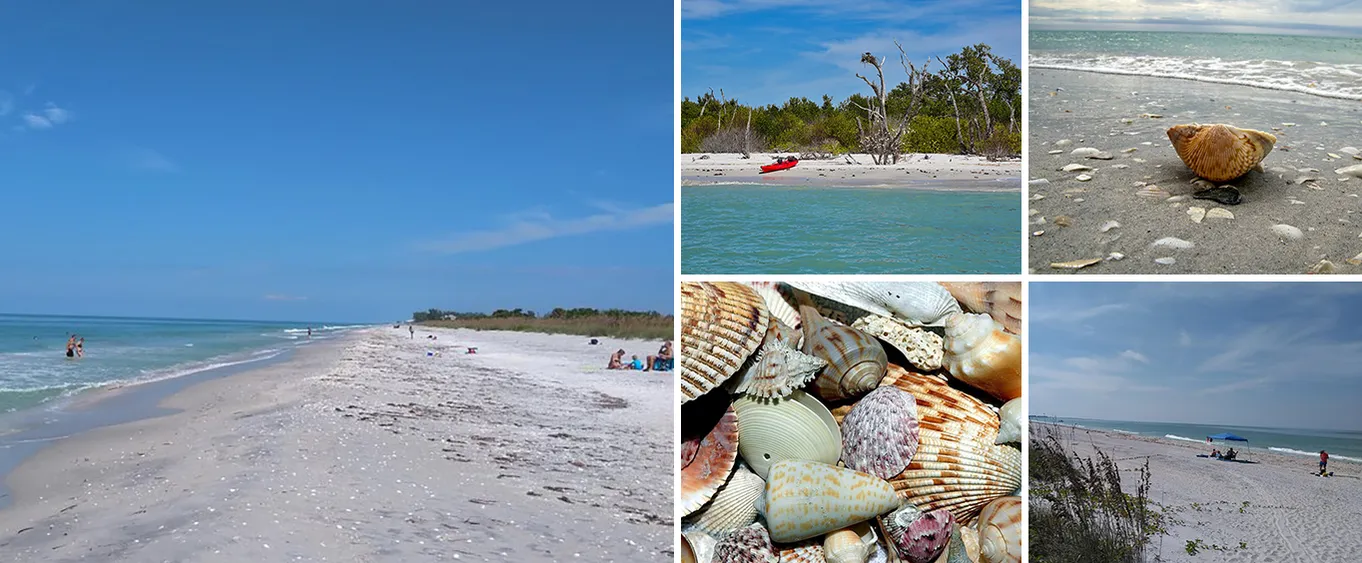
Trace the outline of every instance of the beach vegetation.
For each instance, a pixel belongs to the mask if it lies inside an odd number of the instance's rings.
[[[888,59],[865,52],[861,60],[873,71],[855,75],[870,91],[853,94],[838,102],[826,93],[817,98],[792,97],[782,105],[748,106],[712,88],[694,99],[687,97],[681,102],[682,153],[706,152],[710,153],[795,152],[821,154],[828,157],[848,153],[870,153],[877,163],[894,163],[902,153],[970,154],[998,159],[1017,157],[1021,148],[1021,72],[1012,61],[993,53],[987,44],[964,47],[961,52],[923,62],[920,67],[899,50],[898,65],[885,64]]]
[[[473,312],[457,312],[434,309],[413,313],[412,320],[421,325],[455,328],[528,332],[621,338],[632,338],[654,340],[672,339],[674,334],[674,317],[654,311],[641,312],[618,309],[570,308],[556,308],[546,314],[540,315],[533,311],[518,309],[497,309],[491,313]]]

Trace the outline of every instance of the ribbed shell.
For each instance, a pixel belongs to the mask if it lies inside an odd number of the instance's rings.
[[[960,305],[951,294],[938,284],[930,282],[897,282],[799,281],[788,283],[801,291],[874,314],[898,319],[915,326],[941,326],[948,315],[961,311]]]
[[[803,352],[820,359],[828,364],[814,381],[814,387],[820,397],[832,401],[859,396],[876,388],[888,365],[888,358],[881,343],[874,337],[854,328],[834,324],[821,317],[811,306],[801,306],[804,334]]]
[[[822,360],[799,351],[798,344],[800,337],[796,331],[777,319],[773,318],[762,346],[744,368],[731,381],[733,392],[768,398],[778,398],[786,396],[813,380],[828,363]]]
[[[759,524],[753,524],[747,527],[731,532],[719,540],[714,552],[714,563],[777,563],[778,559],[766,529]]]
[[[779,282],[748,282],[763,299],[772,317],[780,320],[790,327],[799,328],[800,318],[798,312],[781,293],[778,288]]]
[[[817,538],[789,544],[777,544],[777,550],[780,563],[826,563],[821,539]]]
[[[952,513],[944,509],[939,509],[925,512],[910,504],[906,504],[898,509],[878,519],[888,541],[895,547],[895,552],[901,560],[910,563],[932,563],[939,557],[951,540],[951,534],[955,523]]]
[[[685,515],[691,514],[708,502],[726,481],[736,461],[738,452],[739,430],[736,414],[730,405],[714,427],[698,444],[682,444],[682,473],[681,502]]]
[[[1213,182],[1227,182],[1243,175],[1255,167],[1270,153],[1276,142],[1276,137],[1269,133],[1221,124],[1204,125],[1196,124],[1181,124],[1169,128],[1167,134],[1174,149],[1186,165],[1199,176]]]
[[[762,299],[751,287],[741,283],[721,282],[681,282],[682,305],[680,354],[681,366],[679,373],[682,403],[686,403],[714,389],[735,374],[758,348],[765,337],[770,321],[770,316]]]
[[[856,403],[841,422],[843,441],[843,451],[842,458],[847,467],[887,479],[899,474],[906,468],[917,449],[919,432],[915,402],[912,395],[895,387],[889,386],[875,389]]]
[[[1022,396],[1022,348],[1020,338],[1003,330],[1001,325],[987,315],[960,313],[951,316],[947,321],[945,344],[945,367],[953,377],[987,393],[1003,402]]]
[[[1022,544],[1021,539],[1024,529],[1021,497],[1010,496],[994,500],[981,511],[978,524],[979,530],[980,563],[1020,563],[1022,559]]]
[[[742,434],[739,450],[744,460],[758,476],[765,478],[771,465],[781,460],[791,459],[816,461],[827,464],[835,464],[841,455],[842,443],[840,431],[829,410],[818,400],[801,391],[796,391],[781,399],[763,399],[743,395],[734,400],[733,405]]]
[[[899,501],[889,483],[871,475],[814,461],[794,460],[782,460],[772,465],[761,511],[769,528],[772,539],[781,542],[790,542],[811,538],[861,522],[890,511],[898,506]]]
[[[692,519],[696,528],[717,536],[745,527],[755,522],[758,514],[756,504],[764,493],[765,483],[759,476],[742,467],[738,467],[733,473],[726,484],[715,494],[713,499]]]
[[[963,308],[970,312],[987,314],[999,322],[1010,333],[1020,335],[1023,329],[1022,316],[1022,290],[1020,282],[940,282],[960,303]]]

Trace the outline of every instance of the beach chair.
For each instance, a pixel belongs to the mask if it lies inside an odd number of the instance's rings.
[[[476,354],[477,352],[477,347],[467,347],[467,351],[466,354]]]

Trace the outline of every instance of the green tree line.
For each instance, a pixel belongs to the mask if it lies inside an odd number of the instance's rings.
[[[744,153],[770,151],[832,154],[847,153],[932,153],[985,155],[992,158],[1019,156],[1021,147],[1021,71],[1012,61],[992,53],[990,46],[977,43],[947,57],[931,60],[919,67],[907,59],[900,46],[900,65],[891,65],[867,52],[860,60],[874,71],[848,80],[861,79],[870,92],[854,94],[839,102],[824,94],[818,102],[805,97],[792,97],[782,105],[749,106],[712,89],[695,98],[687,97],[681,102],[682,152]],[[906,80],[890,86],[899,66]],[[887,85],[882,97],[878,84]]]
[[[662,319],[671,317],[655,311],[640,312],[617,309],[600,310],[592,308],[556,308],[541,318],[534,310],[510,309],[497,309],[491,313],[473,312],[457,312],[432,308],[425,311],[419,311],[412,314],[413,321],[420,322],[443,320],[450,318],[465,320],[490,319],[534,319],[539,318],[561,320],[569,320],[595,318],[638,319]]]

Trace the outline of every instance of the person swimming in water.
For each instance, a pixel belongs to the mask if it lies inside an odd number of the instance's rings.
[[[80,337],[76,344],[76,353],[77,357],[83,358],[83,346],[84,338]]]
[[[66,357],[71,358],[75,358],[76,336],[77,335],[71,334],[68,339],[66,347]]]

